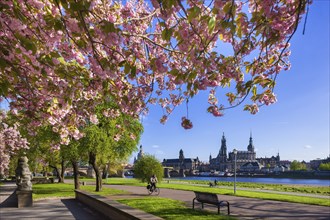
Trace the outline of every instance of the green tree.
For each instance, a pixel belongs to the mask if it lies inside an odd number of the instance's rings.
[[[81,149],[89,156],[89,162],[92,166],[96,175],[96,191],[100,191],[102,188],[102,181],[101,170],[107,170],[107,165],[111,164],[119,159],[123,160],[127,160],[130,155],[138,148],[136,148],[143,130],[141,123],[137,120],[128,115],[122,114],[115,118],[110,118],[103,115],[104,110],[110,107],[116,108],[115,106],[109,102],[97,107],[97,112],[96,112],[100,122],[96,125],[90,124],[82,130],[86,134],[79,142],[82,144]]]
[[[74,179],[74,183],[75,189],[79,189],[80,187],[79,177],[78,162],[85,159],[84,154],[81,153],[82,151],[80,142],[75,140],[73,140],[68,144],[70,145],[62,145],[61,148],[60,152],[62,160],[63,161],[70,161],[71,164],[73,168]]]
[[[135,178],[139,179],[143,182],[148,182],[151,176],[154,174],[157,176],[158,181],[160,181],[164,178],[163,177],[164,172],[163,167],[159,161],[152,155],[144,155],[143,157],[136,161],[136,162],[134,165],[134,172]]]
[[[296,160],[295,160],[291,163],[290,168],[292,171],[304,170],[307,170],[306,166],[307,165],[303,163]]]
[[[321,163],[319,167],[319,170],[324,171],[330,171],[330,162],[326,163]]]

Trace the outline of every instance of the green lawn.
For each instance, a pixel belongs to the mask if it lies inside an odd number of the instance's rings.
[[[326,186],[317,186],[299,185],[277,184],[252,183],[248,182],[238,182],[236,183],[237,187],[254,189],[259,190],[257,189],[268,190],[277,191],[288,192],[307,193],[315,194],[326,195],[330,196],[330,188]],[[169,182],[176,183],[189,184],[193,184],[208,185],[209,181],[191,180],[188,181],[184,180],[176,180],[172,181],[172,180]],[[218,182],[219,186],[224,187],[228,187],[233,188],[234,183],[232,182],[224,182],[220,181],[222,182]]]
[[[74,185],[72,184],[60,183],[55,183],[51,184],[34,184],[33,187],[33,199],[35,200],[47,198],[58,197],[62,198],[63,197],[75,197],[74,189]],[[96,194],[105,196],[110,195],[123,194],[127,194],[127,192],[122,190],[111,189],[107,188],[103,188],[101,192],[95,192],[95,186],[81,186],[81,190],[83,190],[94,193]]]
[[[134,208],[142,210],[165,219],[174,220],[183,220],[181,219],[197,220],[204,219],[202,220],[225,219],[237,219],[232,217],[224,215],[219,216],[216,211],[215,212],[211,212],[195,209],[197,210],[192,210],[191,208],[187,208],[183,202],[165,198],[157,197],[145,197],[147,198],[135,199],[123,199],[117,200],[121,203],[125,204]],[[227,211],[224,209],[224,214]],[[215,210],[217,210],[216,206]]]

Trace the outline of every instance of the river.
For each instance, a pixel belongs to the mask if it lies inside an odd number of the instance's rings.
[[[301,179],[281,178],[268,178],[256,177],[258,178],[250,177],[236,177],[236,182],[251,182],[258,183],[279,184],[291,184],[295,185],[295,184],[304,185],[325,186],[329,186],[330,188],[330,181],[328,178],[327,180],[323,179]],[[175,177],[167,179],[169,180],[200,180],[209,181],[213,182],[216,179],[220,185],[222,181],[223,182],[234,182],[234,177],[209,177],[193,176],[190,176],[186,177]]]

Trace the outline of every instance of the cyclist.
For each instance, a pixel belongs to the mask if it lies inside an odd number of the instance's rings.
[[[153,174],[150,179],[150,183],[151,185],[150,190],[152,191],[156,189],[156,184],[158,181],[158,180],[155,174]]]

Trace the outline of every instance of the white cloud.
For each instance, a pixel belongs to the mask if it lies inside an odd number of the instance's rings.
[[[307,149],[311,149],[313,147],[309,145],[305,145],[304,148]]]
[[[152,148],[159,148],[159,145],[153,145]]]

